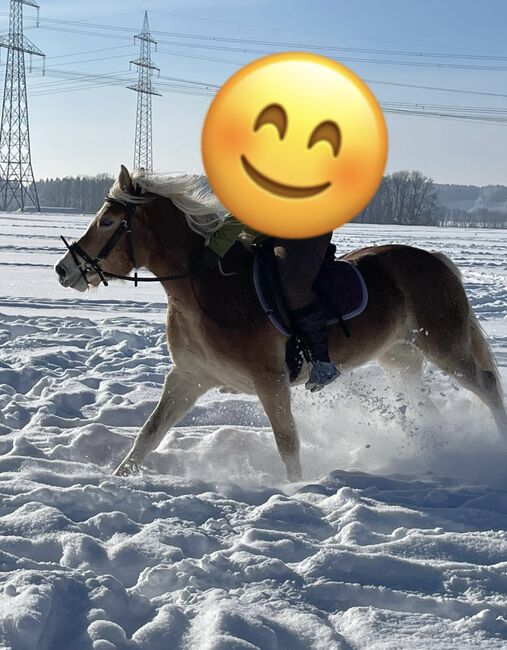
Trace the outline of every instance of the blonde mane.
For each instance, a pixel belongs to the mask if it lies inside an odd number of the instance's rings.
[[[131,173],[132,182],[134,187],[139,187],[141,191],[139,195],[127,193],[121,187],[117,179],[110,190],[109,195],[117,201],[143,204],[153,200],[153,196],[144,196],[154,194],[170,199],[178,209],[182,211],[190,228],[207,239],[222,226],[227,212],[212,191],[205,175],[192,175],[188,174],[176,176],[138,170]]]

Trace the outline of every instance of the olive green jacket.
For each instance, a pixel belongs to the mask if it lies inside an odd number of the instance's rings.
[[[246,235],[253,241],[258,241],[265,236],[254,230],[238,220],[233,215],[227,215],[222,226],[216,232],[212,234],[207,244],[209,248],[222,258],[233,245],[242,235]]]

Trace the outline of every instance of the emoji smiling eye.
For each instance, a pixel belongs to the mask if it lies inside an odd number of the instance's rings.
[[[271,104],[263,109],[258,116],[254,126],[254,131],[258,130],[263,126],[267,124],[273,124],[278,131],[280,140],[284,139],[287,127],[287,116],[285,111],[281,105],[277,104]]]
[[[341,145],[341,133],[337,124],[332,121],[324,121],[316,127],[312,133],[308,143],[308,149],[314,146],[318,141],[324,140],[329,143],[333,151],[335,157],[337,156]]]

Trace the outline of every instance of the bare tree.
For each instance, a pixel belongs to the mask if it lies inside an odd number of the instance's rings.
[[[433,181],[418,171],[411,171],[403,170],[385,176],[376,195],[356,219],[361,222],[380,223],[413,224],[427,225],[436,223],[438,212],[437,193]]]

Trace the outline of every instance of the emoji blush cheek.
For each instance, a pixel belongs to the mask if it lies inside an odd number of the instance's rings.
[[[329,170],[330,172],[329,176],[333,184],[338,188],[350,188],[357,187],[364,175],[360,162],[353,159],[350,159],[345,161],[341,161],[333,168]]]
[[[251,140],[249,133],[242,125],[231,123],[221,129],[218,135],[221,149],[227,154],[235,157],[247,149]]]

